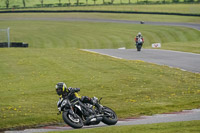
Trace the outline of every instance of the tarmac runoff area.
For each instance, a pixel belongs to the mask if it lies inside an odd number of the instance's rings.
[[[196,73],[200,73],[200,54],[191,53],[185,52],[173,51],[169,50],[151,49],[143,49],[139,52],[135,49],[86,49],[82,49],[85,51],[96,53],[113,57],[114,58],[130,60],[141,60],[147,62],[156,64],[160,65],[164,65],[175,68],[178,68],[184,71],[188,71]]]
[[[139,125],[146,124],[161,123],[174,122],[183,121],[187,121],[200,120],[200,109],[195,109],[191,110],[185,110],[181,112],[175,112],[167,114],[159,114],[151,116],[142,116],[138,118],[132,118],[120,120],[118,122],[115,126],[132,125]],[[72,130],[74,129],[66,125],[64,126],[47,126],[36,129],[27,129],[19,131],[5,131],[5,133],[29,133],[42,132],[57,131]],[[102,123],[98,124],[100,125],[89,126],[85,126],[82,128],[89,128],[106,127],[111,127]]]

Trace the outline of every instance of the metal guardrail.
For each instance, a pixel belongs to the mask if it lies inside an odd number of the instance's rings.
[[[184,13],[176,13],[160,12],[149,12],[133,11],[114,11],[98,10],[20,10],[22,11],[18,10],[13,10],[15,11],[0,11],[0,13],[71,13],[75,12],[86,13],[117,13],[132,14],[150,14],[165,15],[172,15],[187,16],[195,16],[199,17],[200,15],[200,14],[196,14]]]

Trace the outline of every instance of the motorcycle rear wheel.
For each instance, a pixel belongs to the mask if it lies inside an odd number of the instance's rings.
[[[69,111],[64,111],[62,114],[62,115],[64,122],[73,128],[82,128],[83,126],[83,122],[81,118],[76,114],[75,113],[76,119],[71,113],[70,115]]]
[[[104,105],[104,110],[103,108],[104,114],[106,116],[103,117],[102,122],[108,125],[115,125],[117,123],[118,119],[116,113],[111,109],[105,106]]]

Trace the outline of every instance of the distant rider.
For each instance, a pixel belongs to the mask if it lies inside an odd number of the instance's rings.
[[[140,43],[143,44],[144,43],[144,39],[140,31],[135,38],[136,46]]]
[[[58,82],[60,83],[57,83],[55,89],[56,87],[56,91],[57,93],[60,97],[61,98],[65,99],[71,91],[72,94],[69,96],[69,100],[72,101],[77,98],[79,98],[81,102],[86,103],[88,103],[94,105],[99,110],[100,114],[102,110],[101,104],[100,106],[97,101],[93,99],[86,96],[84,96],[80,97],[78,94],[78,93],[80,90],[80,88],[70,88],[72,87],[67,88],[66,84],[62,82]]]

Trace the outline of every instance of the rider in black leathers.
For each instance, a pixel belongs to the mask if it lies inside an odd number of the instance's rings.
[[[89,98],[90,97],[84,96],[80,97],[78,94],[78,93],[80,90],[80,88],[70,88],[72,87],[67,88],[66,84],[62,82],[60,82],[56,84],[56,91],[57,93],[60,97],[61,98],[65,99],[67,97],[70,92],[72,92],[72,95],[69,96],[69,100],[72,101],[77,98],[79,98],[81,102],[85,103],[89,103],[95,106],[99,111],[101,113],[102,108],[98,103],[98,102],[93,99]]]

